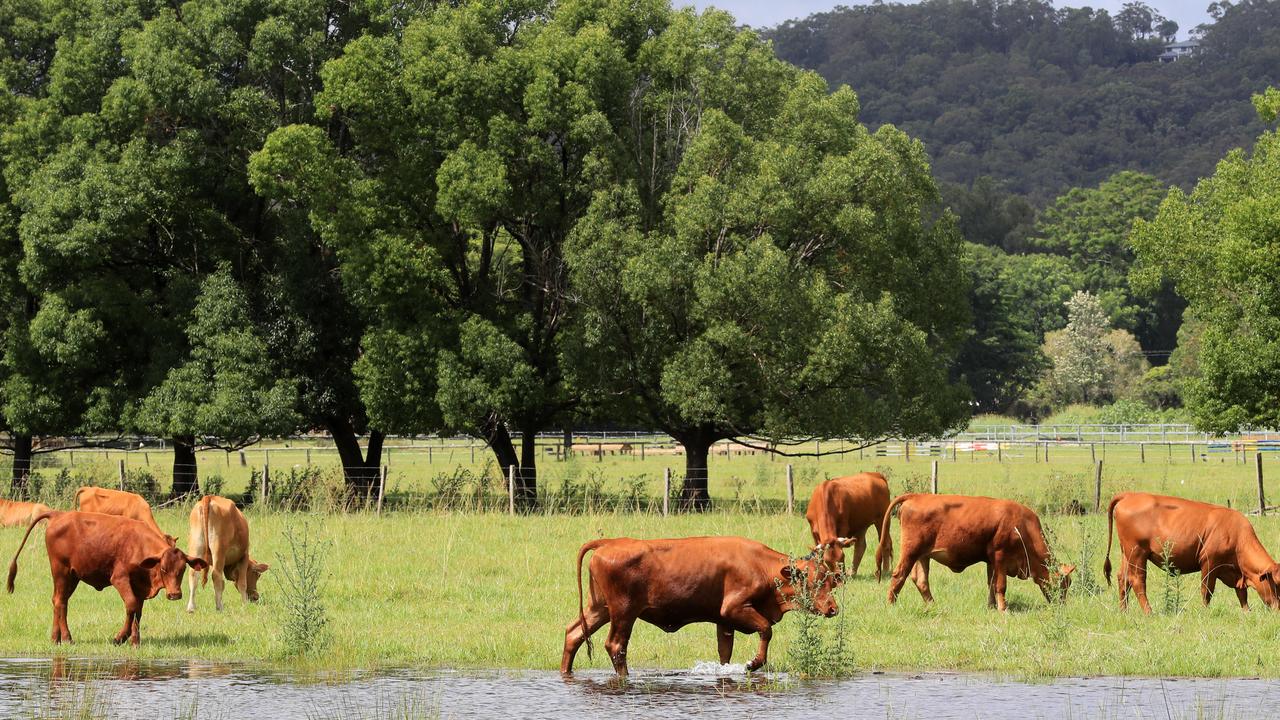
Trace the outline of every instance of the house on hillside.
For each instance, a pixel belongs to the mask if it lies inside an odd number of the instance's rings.
[[[1188,40],[1171,42],[1165,45],[1165,51],[1158,58],[1160,62],[1172,62],[1184,57],[1186,57],[1196,54],[1200,49],[1200,43],[1198,40],[1190,39]]]

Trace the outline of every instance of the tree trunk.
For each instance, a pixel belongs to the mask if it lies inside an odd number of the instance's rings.
[[[687,510],[704,511],[710,508],[710,499],[708,485],[708,459],[710,446],[714,441],[709,436],[698,433],[680,440],[686,452],[686,470],[681,495],[681,506]]]
[[[566,427],[563,431],[563,443],[564,457],[567,459],[572,450],[573,440],[573,433],[571,428]]]
[[[536,433],[532,431],[522,431],[521,465],[516,477],[515,498],[518,507],[523,510],[531,510],[537,507],[537,460]]]
[[[378,430],[370,430],[366,453],[362,453],[359,443],[359,439],[351,423],[345,420],[334,420],[329,423],[329,428],[342,463],[345,482],[348,491],[369,498],[376,492],[377,483],[380,476],[380,466],[384,434]]]
[[[173,436],[173,456],[172,473],[173,481],[172,494],[174,498],[199,493],[195,439],[192,435]]]
[[[33,437],[28,434],[19,435],[15,434],[11,436],[13,447],[13,460],[11,480],[11,493],[16,498],[23,498],[28,496],[29,490],[28,479],[32,465]]]

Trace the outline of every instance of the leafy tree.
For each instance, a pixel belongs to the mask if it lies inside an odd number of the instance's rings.
[[[1046,334],[1043,351],[1051,364],[1037,393],[1055,406],[1076,402],[1103,404],[1130,393],[1149,367],[1134,337],[1126,331],[1111,329],[1099,298],[1081,290],[1075,294],[1067,304],[1069,320],[1065,329]]]
[[[1167,188],[1152,176],[1125,170],[1109,178],[1096,188],[1074,188],[1042,212],[1036,225],[1035,247],[1068,258],[1079,279],[1077,287],[1098,296],[1113,325],[1136,332],[1147,348],[1171,349],[1184,304],[1166,288],[1159,288],[1148,298],[1135,293],[1127,279],[1134,256],[1127,243],[1127,235],[1135,219],[1153,218]]]
[[[685,502],[696,509],[708,505],[707,462],[709,445],[725,437],[776,449],[797,438],[931,436],[957,426],[967,417],[964,388],[946,377],[967,320],[958,234],[950,215],[930,226],[922,210],[938,200],[921,145],[891,127],[872,133],[858,123],[858,101],[846,87],[829,94],[822,80],[777,61],[768,45],[721,12],[673,14],[668,28],[643,44],[640,82],[627,90],[632,109],[623,147],[640,149],[615,166],[614,181],[596,194],[589,213],[575,229],[567,252],[572,284],[581,304],[583,328],[571,353],[574,382],[601,399],[597,411],[608,418],[662,428],[686,448]]]
[[[969,302],[973,315],[972,330],[959,355],[956,368],[965,378],[973,395],[975,412],[1003,412],[1035,385],[1045,362],[1039,348],[1040,336],[1034,315],[1016,306],[1016,296],[1008,280],[1008,257],[997,249],[971,244],[967,247],[970,287]]]
[[[1276,427],[1280,421],[1280,294],[1280,218],[1280,135],[1274,128],[1260,135],[1251,154],[1237,149],[1222,159],[1215,174],[1202,180],[1189,196],[1176,188],[1170,191],[1154,221],[1137,223],[1131,237],[1139,259],[1134,281],[1150,286],[1165,279],[1173,281],[1200,325],[1198,336],[1182,337],[1184,342],[1198,342],[1198,351],[1193,353],[1196,373],[1187,380],[1185,401],[1197,425],[1212,432],[1233,432],[1249,426]],[[1273,123],[1280,105],[1280,92],[1255,97],[1260,114]]]

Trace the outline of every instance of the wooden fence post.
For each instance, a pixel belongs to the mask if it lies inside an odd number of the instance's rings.
[[[433,452],[431,447],[429,445],[427,448],[428,464],[432,464],[432,456]]]
[[[1100,511],[1100,507],[1102,496],[1102,485],[1103,461],[1097,461],[1095,464],[1095,513]]]
[[[996,446],[997,444],[997,455],[998,463],[1002,463],[1002,443],[997,441]]]
[[[471,463],[475,463],[475,453],[474,440],[470,444],[470,451]]]
[[[247,464],[246,456],[244,450],[240,450],[239,453],[240,466],[245,467]]]
[[[381,468],[378,491],[376,510],[376,514],[380,516],[382,511],[386,483],[388,476],[388,465],[384,464]]]
[[[509,515],[515,515],[515,484],[516,464],[512,463],[509,467],[508,478],[508,485]]]
[[[1190,450],[1191,462],[1195,462],[1196,458],[1195,451],[1195,443],[1193,442],[1189,445]]]
[[[306,459],[306,463],[309,467],[312,463],[311,456],[311,449],[307,448],[305,452]]]
[[[910,462],[910,455],[911,445],[910,441],[904,441],[904,462]]]
[[[149,454],[148,452],[144,452],[144,465],[149,468]]]
[[[939,464],[937,460],[932,461],[931,476],[931,488],[933,494],[939,494]]]
[[[1049,453],[1050,445],[1047,440],[1044,445],[1044,459],[1047,464],[1049,461]]]
[[[1090,443],[1091,455],[1091,462],[1097,463],[1096,448],[1096,443]]]
[[[669,515],[669,504],[671,485],[671,471],[669,467],[664,469],[664,491],[662,505],[663,516],[666,517]]]
[[[794,495],[793,466],[787,463],[786,470],[787,509],[788,514],[792,514],[794,510]]]
[[[1140,462],[1145,464],[1145,443],[1139,443],[1140,451]]]
[[[126,477],[125,468],[125,461],[123,458],[119,460],[118,467],[118,472],[119,488],[121,491],[125,490],[125,481]]]
[[[265,510],[268,503],[269,482],[270,474],[269,465],[265,464],[264,463],[261,481],[261,492],[260,499]]]
[[[1260,517],[1266,514],[1266,506],[1264,490],[1264,481],[1262,457],[1261,451],[1255,454],[1255,463]]]
[[[958,457],[958,450],[957,445],[958,445],[957,441],[953,440],[952,445],[952,458],[953,462],[957,461]]]

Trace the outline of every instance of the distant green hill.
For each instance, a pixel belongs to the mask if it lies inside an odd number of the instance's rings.
[[[891,122],[926,143],[940,181],[967,184],[984,175],[1003,180],[1009,191],[1028,195],[1038,206],[1074,186],[1093,186],[1120,169],[1135,169],[1188,188],[1231,148],[1248,146],[1261,129],[1249,100],[1251,94],[1280,81],[1280,0],[1251,0],[1235,5],[1214,3],[1215,22],[1203,28],[1200,51],[1175,62],[1159,62],[1170,28],[1089,8],[1056,8],[1040,0],[929,0],[915,5],[879,4],[839,9],[782,25],[768,32],[782,58],[821,73],[832,85],[849,84],[862,101],[863,121],[873,126]]]

